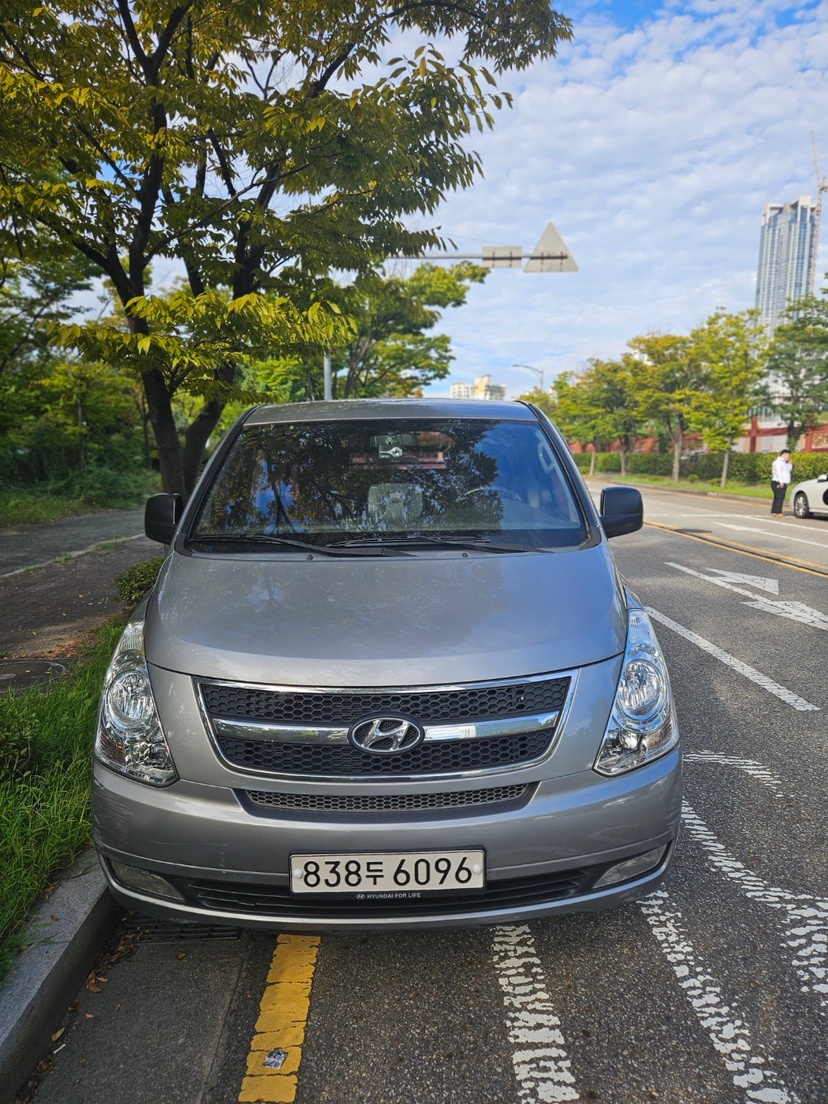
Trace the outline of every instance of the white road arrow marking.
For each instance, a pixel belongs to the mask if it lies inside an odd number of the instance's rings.
[[[749,585],[766,592],[779,595],[779,583],[777,579],[762,577],[744,573],[725,571],[721,569],[709,568],[709,570],[722,579],[734,583],[743,583]]]
[[[828,617],[806,605],[799,602],[785,601],[773,602],[768,600],[758,599],[752,602],[743,603],[748,606],[808,625],[828,632]]]
[[[723,578],[716,578],[676,563],[666,562],[667,566],[747,597],[749,601],[743,604],[759,610],[799,622],[821,630],[828,631],[828,617],[803,603],[783,600],[775,601],[765,598],[758,598],[752,592],[735,585]]]

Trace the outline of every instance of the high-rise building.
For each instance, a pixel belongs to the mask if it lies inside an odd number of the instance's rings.
[[[491,375],[487,374],[476,377],[473,383],[467,382],[451,383],[450,392],[452,398],[467,399],[501,400],[506,398],[506,386],[491,383]]]
[[[816,203],[812,203],[810,196],[801,196],[790,203],[769,203],[764,209],[761,231],[756,296],[756,305],[769,337],[773,334],[786,307],[806,294],[813,294],[814,252],[817,248],[816,233]]]

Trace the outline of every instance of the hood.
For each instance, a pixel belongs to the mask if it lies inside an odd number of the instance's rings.
[[[171,555],[163,568],[146,612],[146,647],[148,662],[181,673],[246,682],[328,687],[433,685],[528,676],[599,662],[623,651],[626,635],[625,604],[607,548],[603,546],[557,553],[470,554],[465,558],[454,551],[395,557],[333,558]]]

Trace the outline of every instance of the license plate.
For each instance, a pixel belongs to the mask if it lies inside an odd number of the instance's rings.
[[[398,852],[293,855],[290,860],[290,885],[293,894],[349,894],[365,900],[382,898],[419,896],[424,893],[455,892],[466,890],[480,890],[485,888],[485,856],[483,850],[468,851]]]

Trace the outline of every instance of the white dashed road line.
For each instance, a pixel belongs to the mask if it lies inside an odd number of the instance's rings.
[[[744,1100],[753,1104],[795,1104],[799,1098],[787,1089],[761,1046],[752,1042],[749,1028],[731,1004],[723,998],[721,983],[709,974],[683,928],[681,914],[665,890],[658,890],[638,902],[663,952],[672,966],[677,979],[702,1027],[706,1030],[715,1049],[722,1057],[736,1087],[744,1090]]]
[[[746,867],[720,843],[715,835],[685,801],[683,805],[683,822],[688,835],[702,847],[706,859],[713,868],[735,883],[745,896],[784,915],[783,946],[792,953],[792,964],[801,982],[803,992],[812,992],[818,995],[824,1010],[828,1012],[828,901],[803,894],[795,894],[768,884]]]
[[[685,762],[709,763],[736,768],[748,774],[773,791],[778,798],[790,796],[786,791],[782,780],[772,772],[757,761],[740,757],[718,753],[707,750],[696,752],[685,752],[683,757]]]
[[[580,1099],[571,1070],[559,1019],[554,1010],[533,938],[527,925],[509,925],[493,928],[493,956],[498,979],[503,994],[509,1040],[514,1048],[512,1059],[518,1086],[518,1100],[526,1104],[575,1102]]]

